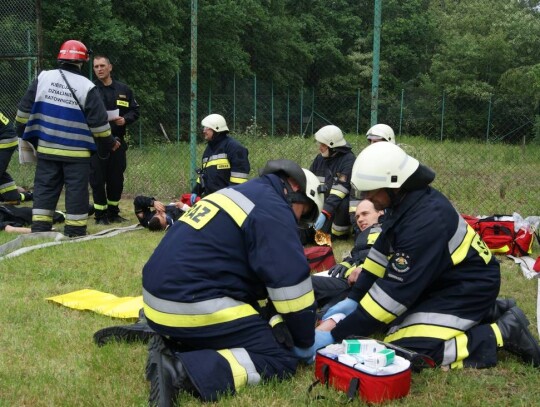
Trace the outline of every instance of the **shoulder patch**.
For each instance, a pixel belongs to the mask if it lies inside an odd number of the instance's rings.
[[[402,252],[396,252],[392,257],[391,261],[390,263],[393,270],[399,273],[404,273],[410,270],[410,256]]]

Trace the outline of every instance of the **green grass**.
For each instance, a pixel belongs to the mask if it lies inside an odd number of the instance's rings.
[[[0,406],[145,406],[149,388],[143,377],[147,348],[141,344],[111,344],[99,349],[92,341],[93,332],[104,327],[126,322],[94,313],[74,310],[49,302],[45,298],[86,288],[108,292],[120,296],[133,296],[141,294],[141,269],[164,234],[138,230],[113,237],[78,243],[69,243],[38,250],[0,262],[0,370]],[[434,146],[421,139],[406,139],[407,148],[437,170],[436,186],[443,186],[462,212],[477,214],[475,208],[489,213],[519,211],[512,194],[534,203],[535,211],[540,207],[538,194],[527,193],[532,184],[538,186],[537,150],[522,150],[511,146],[491,146],[443,143]],[[482,370],[467,369],[445,372],[440,369],[426,370],[413,376],[411,392],[404,400],[387,403],[391,406],[446,406],[450,405],[485,406],[530,406],[539,404],[540,392],[537,384],[538,370],[524,365],[514,356],[502,352],[497,368]],[[135,224],[131,196],[141,192],[165,200],[176,196],[187,189],[188,155],[182,155],[189,147],[185,144],[130,151],[126,196],[121,202],[122,214]],[[226,406],[293,406],[302,405],[332,406],[346,401],[342,394],[320,387],[314,391],[326,398],[315,402],[306,392],[313,379],[313,367],[302,367],[291,381],[247,388],[235,397],[226,397],[218,404]],[[249,145],[254,174],[268,158],[291,157],[307,167],[315,150],[311,140],[290,138],[285,140],[245,140]],[[537,338],[536,309],[537,282],[526,280],[512,260],[501,257],[503,278],[501,294],[515,297],[531,321],[531,330]],[[498,183],[506,186],[505,198],[501,199],[498,187],[492,195],[477,190],[493,178],[493,173],[504,175]],[[351,247],[352,241],[338,243],[333,250],[339,258]],[[183,394],[180,405],[195,406],[201,404],[195,399]],[[109,227],[95,225],[91,219],[89,226],[90,234]],[[16,237],[0,231],[0,245]],[[517,154],[520,158],[517,163],[528,170],[514,175]],[[356,153],[363,142],[363,138],[353,139]],[[477,159],[488,151],[490,158]],[[535,214],[521,209],[523,216]],[[65,208],[61,198],[58,209]],[[540,254],[536,243],[534,256]],[[434,154],[443,148],[445,154]]]

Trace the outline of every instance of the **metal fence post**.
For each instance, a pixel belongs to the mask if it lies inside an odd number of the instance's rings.
[[[303,130],[303,87],[302,85],[300,92],[300,134],[303,138],[304,133]]]
[[[360,90],[358,87],[357,94],[357,100],[356,119],[356,135],[359,135],[360,114]]]
[[[287,115],[287,136],[289,136],[290,130],[290,96],[289,89],[287,89],[287,99],[286,103]]]
[[[315,94],[314,87],[312,87],[312,94],[311,113],[311,134],[314,134],[314,126],[315,110],[314,105],[315,107]]]
[[[404,105],[404,90],[403,88],[401,92],[400,109],[399,128],[398,135],[401,136],[402,132],[403,111]]]
[[[254,78],[254,85],[253,104],[254,114],[253,118],[254,124],[254,135],[257,136],[257,77],[255,73]]]
[[[271,135],[274,136],[274,84],[272,79],[271,84]]]
[[[233,130],[235,133],[236,129],[236,76],[237,75],[233,74]]]
[[[445,105],[445,92],[443,89],[442,95],[441,114],[441,121],[440,134],[440,138],[441,142],[443,139],[444,127],[444,123]]]
[[[490,128],[491,120],[491,115],[492,99],[492,95],[491,93],[489,98],[488,105],[488,115],[487,119],[486,138],[486,143],[490,142],[489,141]]]
[[[208,100],[208,114],[211,114],[212,112],[212,88],[211,85],[209,89]]]
[[[180,140],[180,73],[178,69],[177,71],[176,77],[177,83],[177,103],[176,107],[177,113],[177,144]]]

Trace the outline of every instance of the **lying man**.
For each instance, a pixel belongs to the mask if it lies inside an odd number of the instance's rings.
[[[173,202],[167,205],[166,205],[152,197],[142,196],[137,196],[134,200],[134,211],[141,225],[147,228],[151,231],[161,231],[166,230],[187,210],[189,206],[181,202]]]

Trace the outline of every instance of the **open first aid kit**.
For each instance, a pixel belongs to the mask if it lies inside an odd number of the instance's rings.
[[[397,355],[394,349],[387,348],[383,343],[370,339],[346,339],[340,344],[332,344],[318,350],[315,359],[315,375],[319,382],[328,385],[347,394],[350,400],[358,395],[363,401],[371,403],[378,403],[388,400],[401,398],[409,394],[411,383],[411,362],[403,357]]]

